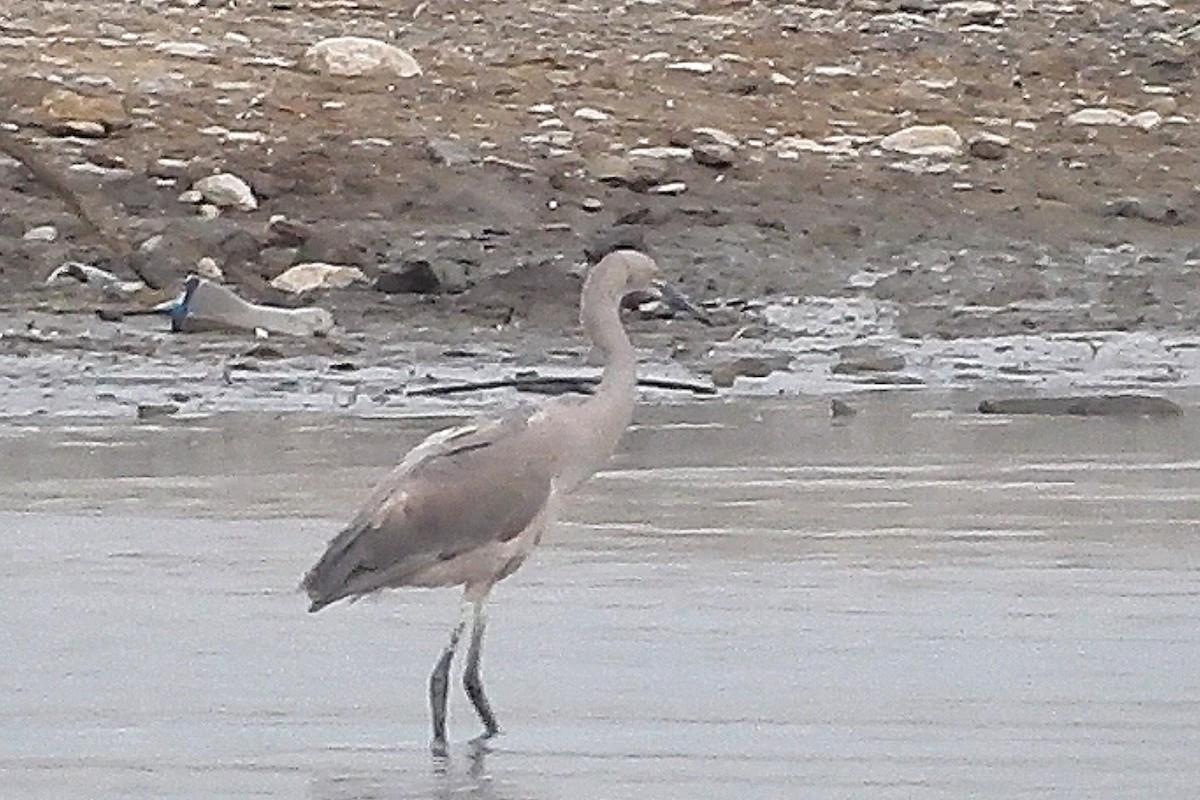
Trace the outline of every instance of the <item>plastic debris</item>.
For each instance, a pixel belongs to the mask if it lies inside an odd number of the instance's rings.
[[[335,323],[329,310],[314,307],[291,309],[266,306],[251,303],[238,296],[230,289],[193,274],[186,279],[182,293],[175,299],[155,306],[152,310],[170,317],[172,332],[189,332],[218,330],[251,332],[258,336],[260,332],[296,336],[328,335]]]

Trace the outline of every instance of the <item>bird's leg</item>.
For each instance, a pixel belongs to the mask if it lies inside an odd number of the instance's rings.
[[[483,599],[473,602],[474,612],[472,631],[464,674],[464,687],[484,727],[484,732],[474,741],[481,742],[494,736],[501,731],[484,692],[480,671],[482,642],[486,624]]]
[[[452,630],[449,641],[438,660],[430,677],[429,692],[433,732],[431,748],[435,755],[443,755],[447,754],[446,727],[446,712],[450,667],[462,633],[466,626],[468,605],[464,603],[460,618]]]

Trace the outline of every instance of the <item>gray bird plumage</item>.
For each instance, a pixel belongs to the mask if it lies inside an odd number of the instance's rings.
[[[347,597],[360,597],[376,590],[407,585],[432,564],[444,563],[492,541],[508,542],[525,530],[545,505],[551,492],[556,462],[539,444],[537,433],[530,431],[528,410],[480,425],[470,425],[439,432],[420,445],[378,486],[348,526],[330,544],[325,554],[304,578],[304,587],[311,600],[310,612]]]
[[[355,599],[380,589],[407,586],[462,586],[474,621],[463,684],[485,728],[483,739],[500,730],[484,693],[479,672],[484,625],[483,602],[494,584],[516,570],[538,544],[562,496],[569,494],[608,460],[632,416],[636,392],[636,359],[620,320],[621,298],[656,287],[657,267],[649,257],[634,251],[616,251],[603,258],[589,273],[581,295],[580,320],[606,362],[596,393],[584,400],[561,398],[544,406],[435,433],[412,450],[376,488],[347,527],[332,540],[324,554],[302,580],[313,612],[344,598]],[[445,712],[449,666],[468,620],[465,614],[454,629],[432,675],[429,684],[435,752],[446,751]]]

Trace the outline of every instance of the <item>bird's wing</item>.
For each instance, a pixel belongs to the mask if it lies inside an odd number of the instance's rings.
[[[401,585],[406,577],[425,567],[495,541],[508,541],[526,529],[549,499],[557,466],[552,449],[545,446],[543,434],[530,424],[533,415],[524,412],[496,420],[435,433],[411,451],[401,464],[379,484],[349,525],[330,544],[324,556],[305,577],[304,584],[315,609],[346,596],[360,595],[388,585]]]

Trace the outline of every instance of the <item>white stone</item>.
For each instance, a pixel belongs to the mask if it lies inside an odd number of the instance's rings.
[[[954,156],[962,150],[962,137],[951,127],[945,125],[925,126],[919,125],[909,127],[886,136],[880,142],[881,147],[891,151],[923,156]]]
[[[296,294],[319,289],[338,289],[345,288],[355,283],[366,281],[366,277],[360,268],[317,262],[295,265],[270,281],[272,286],[283,291]]]
[[[422,73],[420,65],[409,53],[395,46],[379,40],[363,37],[347,36],[326,39],[316,43],[305,52],[302,62],[308,69],[337,77],[355,77],[373,74],[395,74],[402,78],[416,77]]]
[[[1162,116],[1158,112],[1151,110],[1141,112],[1130,117],[1127,122],[1128,125],[1139,128],[1143,130],[1151,130],[1159,126],[1162,122]]]
[[[25,232],[22,238],[26,241],[37,242],[46,242],[48,243],[56,241],[58,237],[58,231],[56,227],[52,225],[43,225],[32,228]]]
[[[550,114],[555,112],[555,105],[547,103],[542,103],[531,106],[527,109],[529,113],[536,114]]]
[[[658,185],[653,187],[649,190],[651,193],[663,195],[678,195],[684,193],[687,189],[686,183],[682,182],[672,182],[666,184]]]
[[[588,121],[597,122],[605,121],[609,119],[609,115],[600,110],[588,107],[584,107],[576,110],[573,115],[576,118]]]
[[[675,71],[679,71],[688,72],[696,74],[708,74],[714,71],[714,66],[708,62],[702,62],[694,61],[692,62],[678,62],[667,65],[667,69]]]
[[[700,136],[707,137],[718,143],[734,149],[741,147],[740,141],[732,135],[720,129],[711,127],[700,127],[693,129],[693,133]]]
[[[850,141],[845,137],[832,137],[824,142],[820,142],[799,136],[788,136],[780,139],[773,145],[778,157],[785,160],[797,160],[800,153],[806,152],[838,157],[843,157],[853,155],[855,151]]]
[[[58,283],[68,279],[92,286],[112,295],[128,295],[144,289],[146,285],[141,281],[124,281],[112,272],[81,262],[66,262],[54,270],[46,280],[47,285]]]
[[[1130,119],[1128,114],[1117,109],[1101,108],[1084,108],[1069,115],[1066,119],[1066,125],[1085,125],[1089,126],[1112,125],[1126,125]]]
[[[693,152],[691,148],[683,147],[657,146],[659,147],[648,147],[631,149],[627,155],[631,157],[638,157],[654,159],[677,159],[684,160],[692,158]]]
[[[813,73],[818,76],[827,77],[847,77],[856,76],[860,73],[858,67],[854,66],[828,65],[818,65],[813,68]]]
[[[771,82],[776,85],[791,86],[796,86],[796,81],[785,74],[778,72],[773,72],[770,77]]]
[[[261,144],[266,142],[266,135],[260,131],[229,131],[225,137],[227,142],[236,143],[246,143]]]
[[[210,257],[206,256],[198,260],[196,266],[196,273],[202,277],[211,280],[218,281],[223,280],[224,276],[223,272],[214,259]]]
[[[205,201],[219,207],[232,207],[244,211],[250,211],[258,208],[258,202],[248,184],[240,178],[230,173],[219,173],[199,180],[192,186],[193,190],[200,192]]]
[[[206,44],[195,42],[175,42],[171,41],[161,43],[155,46],[155,51],[178,57],[202,60],[212,58],[214,54],[211,48]]]

